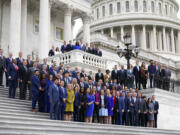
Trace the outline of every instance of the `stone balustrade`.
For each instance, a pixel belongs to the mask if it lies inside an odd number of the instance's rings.
[[[91,54],[78,50],[73,50],[73,51],[62,54],[63,53],[59,54],[58,54],[52,57],[48,57],[47,60],[48,60],[48,64],[50,64],[54,61],[56,61],[58,65],[58,63],[64,63],[66,66],[67,64],[71,66],[71,65],[75,66],[84,65],[92,67],[96,69],[100,68],[104,70],[107,68],[107,60],[101,57]]]

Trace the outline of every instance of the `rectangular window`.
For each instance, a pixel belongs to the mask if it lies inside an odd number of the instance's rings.
[[[99,19],[99,8],[97,8],[97,19]]]
[[[154,13],[155,12],[154,3],[152,0],[151,5],[151,12]]]
[[[129,6],[129,1],[126,1],[126,12],[129,12],[130,11]]]
[[[166,4],[165,6],[165,12],[167,16],[168,14],[168,9]]]
[[[136,31],[135,34],[136,42],[136,46],[140,47],[140,40],[141,42],[140,38],[141,36],[139,31]]]
[[[138,12],[138,2],[139,1],[135,0],[134,4],[135,12]]]
[[[119,1],[117,4],[117,13],[120,13],[121,11],[121,5]]]
[[[109,6],[109,15],[112,15],[113,13],[113,5],[111,3]]]
[[[161,3],[157,4],[159,5],[159,14],[162,14],[162,10]]]
[[[34,22],[34,31],[35,33],[39,33],[39,20],[36,19]]]
[[[162,40],[162,50],[164,50],[164,42],[166,41]],[[161,39],[163,39],[163,34],[161,32]]]
[[[143,1],[143,12],[147,12],[147,2],[145,1]]]
[[[103,17],[105,17],[105,5],[104,7],[103,5],[102,10]]]
[[[150,49],[150,32],[146,32],[146,44],[148,49]]]
[[[63,40],[63,29],[58,27],[56,27],[56,40]]]

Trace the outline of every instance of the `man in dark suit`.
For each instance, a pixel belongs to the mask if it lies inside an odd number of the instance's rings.
[[[80,74],[80,77],[84,77],[85,78],[87,76],[83,67]]]
[[[139,118],[138,122],[139,120],[138,125],[144,127],[145,127],[145,114],[147,110],[146,105],[146,103],[142,97],[142,95],[139,91],[138,96],[138,102],[139,108],[138,112],[139,116]]]
[[[0,49],[0,86],[4,85],[3,84],[3,78],[4,72],[6,68],[6,59],[3,55],[3,51],[4,50]]]
[[[112,72],[111,73],[111,78],[113,82],[115,78],[117,81],[118,79],[118,71],[117,66],[116,64]]]
[[[152,99],[152,100],[154,107],[154,128],[157,128],[157,120],[159,107],[159,103],[155,100],[155,96],[153,94]]]
[[[67,91],[65,87],[64,86],[64,81],[61,81],[59,89],[59,93],[60,97],[59,95],[60,101],[58,112],[59,116],[58,115],[58,120],[64,120],[64,114],[66,106],[67,95]]]
[[[153,82],[154,83],[155,69],[155,67],[153,61],[154,60],[150,60],[150,65],[148,66],[148,70],[150,81],[150,88],[153,88],[154,86]]]
[[[66,48],[66,52],[68,52],[72,50],[73,50],[73,48],[72,41],[70,39],[69,43]]]
[[[133,102],[132,100],[133,106],[133,110],[134,116],[133,119],[134,117],[133,124],[134,126],[138,126],[139,114],[138,112],[139,108],[139,107],[137,95],[135,92],[132,94],[132,98]]]
[[[124,87],[126,86],[127,76],[127,72],[124,68],[124,65],[121,65],[121,68],[118,72],[118,82],[120,82],[120,85]]]
[[[98,48],[97,47],[97,51],[96,55],[102,57],[102,51]]]
[[[28,68],[33,67],[33,61],[31,59],[31,55],[28,55],[27,58],[27,68],[30,69]]]
[[[66,46],[67,48],[66,41],[64,41],[64,43],[61,47],[61,52],[64,53],[66,52]]]
[[[96,82],[99,82],[97,81],[102,80],[104,83],[104,76],[102,72],[101,74],[101,69],[98,69],[98,73],[96,73],[95,78]]]
[[[41,65],[41,69],[42,71],[42,66],[46,66],[46,69],[49,73],[49,65],[47,63],[47,59],[45,59],[47,58],[43,59],[43,64]]]
[[[168,66],[165,66],[164,70],[163,68],[162,70],[163,84],[163,89],[168,90],[169,90],[170,84],[171,72],[168,68]]]
[[[93,54],[94,53],[93,50],[93,46],[92,48],[93,44],[90,44],[90,47],[88,49],[88,53]]]
[[[82,50],[85,52],[88,52],[89,50],[89,46],[87,42],[86,44],[82,46]]]
[[[19,68],[22,66],[23,66],[24,57],[23,59],[22,54],[23,56],[22,52],[19,52],[19,56],[20,57],[16,58],[17,64]]]
[[[48,56],[54,56],[55,55],[55,51],[54,46],[51,47],[53,48],[49,51]]]
[[[136,61],[136,65],[133,69],[133,73],[135,77],[136,90],[138,87],[139,91],[141,89],[140,84],[141,86],[141,80],[140,82],[141,78],[141,74],[140,69],[141,69],[139,65],[139,61]]]
[[[6,67],[5,71],[6,77],[6,87],[10,86],[9,85],[9,82],[7,70],[10,64],[11,66],[13,59],[12,57],[13,55],[10,51],[9,56],[10,57],[6,58]]]
[[[19,78],[20,84],[19,82],[20,86],[20,99],[21,99],[25,100],[26,98],[27,87],[28,81],[28,76],[27,78],[28,74],[27,62],[24,60],[23,62],[23,66],[20,67],[19,74]]]

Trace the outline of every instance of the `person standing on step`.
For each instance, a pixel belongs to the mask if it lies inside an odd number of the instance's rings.
[[[38,111],[34,108],[36,108],[36,104],[38,100],[39,92],[41,90],[42,90],[39,78],[39,73],[40,75],[39,70],[35,70],[35,72],[33,76],[32,77],[32,110],[33,112],[37,112]]]
[[[9,56],[10,57],[6,58],[6,67],[5,71],[6,79],[6,87],[9,87],[9,82],[7,70],[10,64],[11,65],[13,61],[12,55],[13,57],[13,55],[10,51]]]
[[[59,101],[60,103],[59,98],[59,91],[58,84],[58,80],[56,77],[53,81],[54,83],[50,86],[49,91],[49,95],[50,105],[51,103],[50,108],[50,119],[55,120],[59,119],[58,118],[59,113],[58,115],[58,113]]]
[[[157,128],[157,123],[158,115],[159,105],[158,101],[155,100],[155,96],[153,94],[152,98],[152,102],[154,106],[154,128]]]
[[[6,66],[6,59],[3,55],[3,51],[4,50],[0,49],[0,86],[3,86],[3,77]]]
[[[26,100],[24,99],[26,99],[26,95],[28,80],[28,76],[27,78],[28,74],[28,72],[27,63],[24,59],[23,64],[19,69],[19,77],[20,91],[20,99]]]
[[[15,98],[16,90],[16,89],[18,85],[18,76],[19,68],[18,68],[16,59],[14,59],[12,64],[9,65],[7,71],[8,76],[9,90],[9,98]]]

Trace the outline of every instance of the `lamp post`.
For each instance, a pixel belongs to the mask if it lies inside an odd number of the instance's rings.
[[[139,54],[139,50],[138,46],[132,45],[131,38],[131,37],[128,33],[123,37],[124,39],[124,44],[126,48],[123,49],[119,47],[121,46],[117,46],[117,47],[116,51],[118,55],[120,58],[125,57],[125,58],[127,61],[127,68],[131,67],[130,66],[130,59],[133,57],[137,58],[138,54]]]

